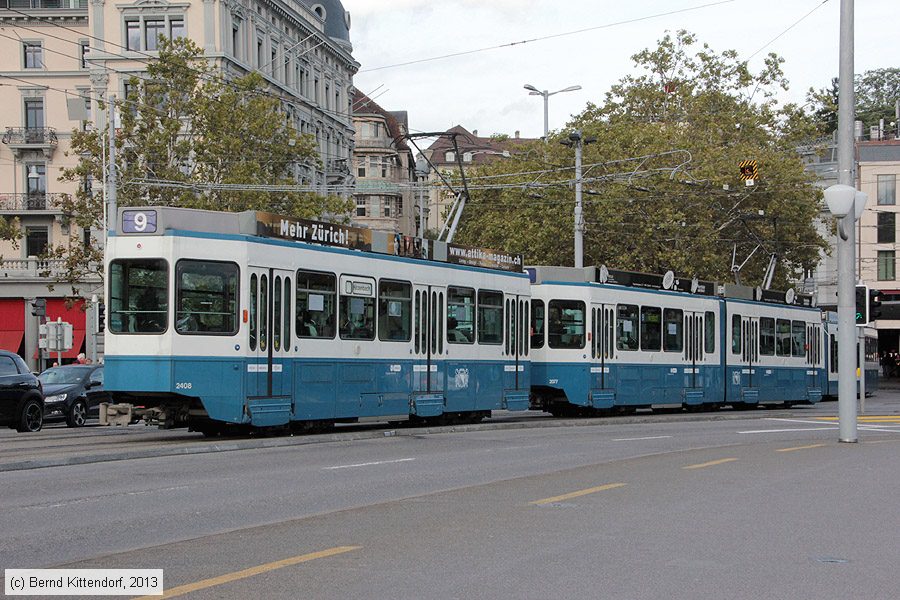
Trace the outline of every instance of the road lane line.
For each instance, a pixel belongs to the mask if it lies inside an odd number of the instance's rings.
[[[826,446],[826,444],[814,444],[810,445],[800,446],[778,449],[775,451],[779,452],[788,452],[800,450],[817,448]]]
[[[172,598],[196,591],[232,582],[286,567],[322,558],[330,557],[360,549],[362,546],[342,546],[293,557],[260,565],[246,569],[172,588],[161,596],[157,595],[144,596],[136,600],[155,600]]]
[[[830,427],[804,428],[785,428],[779,429],[757,430],[738,431],[739,434],[751,434],[774,433],[797,432],[831,430],[835,430],[839,428],[836,426],[832,426]]]
[[[579,497],[598,492],[622,487],[628,484],[624,483],[612,483],[585,489],[561,495],[543,499],[530,502],[531,505],[543,505],[563,501],[574,498]]]
[[[398,463],[413,461],[416,459],[414,458],[403,458],[403,459],[369,462],[335,466],[329,467],[325,467],[324,470],[334,470],[352,468]]]
[[[621,438],[610,440],[615,442],[622,441],[640,441],[645,440],[668,439],[674,436],[651,436],[649,437],[623,438]]]
[[[704,468],[708,467],[736,461],[739,460],[736,458],[725,458],[703,463],[686,466],[682,467],[682,469],[688,470]]]

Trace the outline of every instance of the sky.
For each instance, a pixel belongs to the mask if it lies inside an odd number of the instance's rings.
[[[561,129],[572,115],[580,113],[590,101],[600,105],[611,85],[635,69],[630,56],[646,48],[654,48],[666,31],[688,30],[718,53],[734,48],[742,59],[750,58],[750,68],[758,71],[767,52],[775,52],[786,60],[782,67],[791,85],[781,101],[803,103],[809,87],[824,88],[838,73],[839,23],[840,0],[551,0],[341,0],[351,15],[350,37],[360,69],[353,84],[387,110],[406,110],[412,132],[442,131],[459,124],[484,136],[496,133],[534,137],[543,136],[543,99],[523,89],[525,83],[551,92],[579,84],[583,89],[549,97],[549,129]],[[895,35],[900,11],[899,0],[864,0],[855,2],[855,72],[900,66],[900,35]],[[393,65],[497,46],[501,48],[399,66]]]

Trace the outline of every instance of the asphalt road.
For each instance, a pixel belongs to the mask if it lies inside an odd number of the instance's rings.
[[[31,440],[0,433],[0,567],[164,568],[166,589],[189,598],[877,598],[898,597],[892,571],[900,561],[900,515],[896,507],[900,492],[900,394],[888,389],[867,402],[867,415],[860,419],[860,444],[837,443],[836,402],[790,411],[643,416],[566,424],[531,415],[484,426],[435,430],[355,430],[328,436],[207,441],[197,436],[143,429],[88,428],[77,432],[52,427]],[[61,455],[100,457],[99,453],[132,453],[135,458],[3,471],[16,458],[51,464]]]

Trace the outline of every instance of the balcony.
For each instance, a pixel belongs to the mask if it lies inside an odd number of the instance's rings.
[[[29,151],[42,151],[46,158],[50,159],[59,142],[54,128],[50,127],[7,127],[2,139],[2,143],[8,145],[18,159],[22,159],[24,152]]]
[[[335,159],[326,161],[325,170],[326,180],[329,185],[343,183],[350,177],[350,171],[347,159]]]
[[[41,212],[54,214],[63,212],[63,201],[67,199],[68,194],[62,193],[18,193],[10,194],[0,193],[0,214],[18,213],[25,212]]]

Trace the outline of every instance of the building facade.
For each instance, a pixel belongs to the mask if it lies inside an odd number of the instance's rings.
[[[867,208],[858,224],[857,235],[858,272],[861,280],[872,289],[881,290],[884,299],[882,317],[874,322],[879,334],[879,345],[881,350],[900,350],[900,285],[896,270],[897,252],[900,246],[897,234],[898,198],[897,190],[900,177],[900,139],[858,142],[857,146],[858,188],[869,196]]]
[[[354,195],[356,206],[352,219],[355,223],[376,229],[409,235],[418,235],[418,214],[414,187],[415,177],[415,164],[412,151],[403,137],[408,134],[408,119],[406,111],[388,112],[357,89],[354,95],[353,106],[353,120],[356,133],[355,138],[354,173],[356,180],[356,191]]]
[[[38,259],[46,248],[74,241],[87,244],[102,243],[102,232],[78,231],[72,219],[62,211],[60,200],[83,184],[100,193],[100,182],[58,182],[60,169],[76,165],[77,157],[68,155],[72,130],[83,126],[105,128],[107,119],[97,100],[126,97],[129,78],[140,75],[157,55],[159,36],[192,38],[220,71],[235,76],[258,70],[268,83],[270,93],[280,96],[287,119],[301,132],[315,136],[321,159],[318,165],[296,165],[297,181],[320,193],[350,196],[355,181],[350,168],[355,138],[350,108],[353,97],[352,78],[360,66],[353,58],[349,34],[350,16],[339,0],[175,0],[0,0],[0,69],[6,85],[0,86],[0,101],[7,108],[0,147],[0,217],[19,220],[24,237],[16,243],[0,242],[0,313],[0,347],[18,352],[36,369],[41,366],[36,359],[38,318],[31,314],[30,304],[34,298],[48,298],[48,312],[58,313],[58,300],[66,307],[62,317],[76,325],[76,346],[64,359],[83,351],[90,355],[98,352],[93,340],[100,340],[92,310],[82,310],[96,294],[102,302],[101,278],[80,282],[80,298],[66,298],[64,286],[47,286],[59,265]]]

